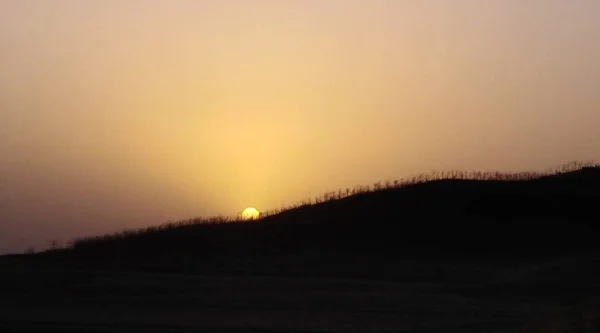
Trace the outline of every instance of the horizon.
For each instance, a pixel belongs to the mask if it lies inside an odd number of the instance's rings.
[[[6,0],[0,3],[0,46],[4,53],[0,66],[0,148],[0,252],[18,252],[30,247],[43,248],[51,242],[138,228],[196,216],[233,215],[247,207],[256,207],[260,212],[281,208],[332,190],[409,177],[435,170],[543,171],[576,160],[600,159],[600,109],[600,63],[600,22],[594,17],[600,10],[600,2],[585,0],[496,1],[483,3],[472,0],[426,0],[416,3],[385,1],[313,1],[282,3],[275,0],[182,1],[81,1]]]
[[[77,248],[77,244],[81,245],[108,237],[120,236],[124,233],[141,234],[155,232],[159,230],[175,229],[180,227],[229,223],[249,223],[253,220],[260,220],[264,218],[272,218],[288,211],[310,207],[338,200],[342,200],[349,197],[382,191],[402,189],[421,184],[446,180],[463,181],[494,182],[506,182],[521,181],[525,182],[551,176],[581,172],[591,168],[600,170],[600,162],[594,161],[574,161],[542,171],[497,172],[493,170],[482,171],[472,170],[458,170],[436,171],[424,173],[407,178],[393,180],[381,181],[371,184],[356,185],[355,187],[330,191],[292,203],[288,205],[260,212],[251,206],[235,215],[196,216],[176,221],[164,221],[158,224],[125,229],[99,234],[76,237],[63,242],[56,240],[49,241],[45,247],[38,248],[31,246],[24,248],[24,254],[36,254],[54,250]],[[0,247],[0,256],[5,255],[23,254],[22,252],[12,250],[6,251]]]

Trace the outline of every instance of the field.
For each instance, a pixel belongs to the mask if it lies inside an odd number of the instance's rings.
[[[32,269],[13,267],[1,276],[0,331],[39,332],[57,329],[63,331],[126,332],[396,332],[525,332],[525,328],[538,322],[558,326],[560,317],[569,318],[571,327],[586,321],[570,314],[582,315],[595,310],[594,303],[600,299],[600,256],[588,254],[539,262],[522,262],[518,265],[507,263],[466,260],[415,261],[401,260],[384,264],[394,277],[389,279],[308,278],[253,276],[206,276],[189,274],[113,271]]]

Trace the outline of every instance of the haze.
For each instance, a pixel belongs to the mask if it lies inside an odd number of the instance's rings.
[[[593,0],[414,0],[302,0],[143,1],[3,0],[0,4],[0,252],[46,247],[53,240],[64,242],[76,237],[151,225],[194,216],[233,215],[249,205],[262,210],[277,208],[324,192],[387,179],[396,179],[432,170],[463,169],[507,170],[542,169],[570,161],[598,159],[600,152],[600,42],[600,2]]]

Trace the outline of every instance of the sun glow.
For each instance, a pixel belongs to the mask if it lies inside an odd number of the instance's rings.
[[[241,217],[245,220],[251,220],[258,219],[260,216],[260,212],[256,209],[252,207],[249,207],[243,210]]]

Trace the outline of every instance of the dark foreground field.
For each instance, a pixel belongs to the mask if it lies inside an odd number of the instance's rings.
[[[426,264],[413,261],[386,262],[386,269],[395,271],[395,278],[381,279],[310,278],[209,276],[169,273],[70,270],[53,271],[49,268],[34,270],[13,267],[10,271],[4,270],[1,281],[0,318],[0,331],[43,332],[54,330],[73,332],[295,332],[526,332],[525,328],[538,322],[548,324],[553,330],[528,330],[532,332],[598,332],[599,326],[577,331],[577,325],[598,325],[590,320],[581,319],[585,315],[596,314],[594,304],[600,294],[600,256],[582,255],[539,262],[523,262],[519,265],[474,261],[430,261]],[[561,331],[561,317],[568,318],[572,331]],[[408,278],[401,279],[403,270]]]
[[[569,332],[585,333],[600,332],[600,253],[599,236],[600,168],[590,166],[565,173],[511,177],[496,174],[494,179],[437,179],[335,196],[321,202],[308,204],[251,222],[210,224],[187,223],[80,240],[67,249],[36,254],[0,257],[0,331],[23,332],[324,332]]]

